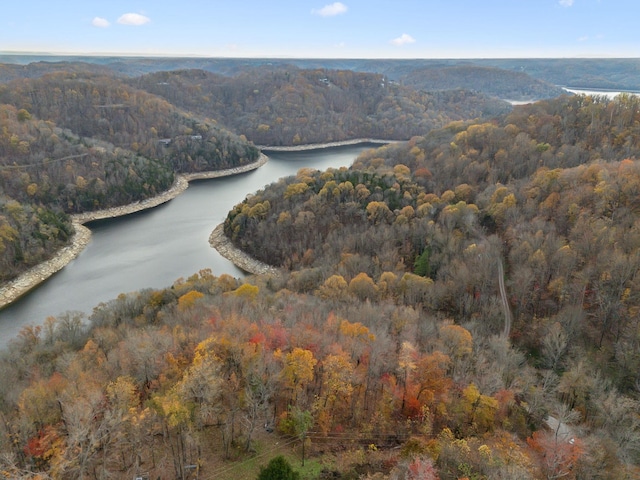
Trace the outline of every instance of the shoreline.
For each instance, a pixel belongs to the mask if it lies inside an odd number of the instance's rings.
[[[209,245],[213,248],[223,257],[232,262],[235,266],[248,273],[257,275],[262,274],[269,274],[276,275],[279,273],[279,269],[266,264],[255,259],[248,254],[234,246],[231,241],[224,233],[224,223],[221,223],[213,230],[209,237]]]
[[[336,147],[356,145],[364,143],[369,143],[382,145],[407,141],[408,140],[394,140],[372,139],[355,139],[349,140],[317,144],[309,144],[290,146],[255,146],[262,151],[286,152],[290,152],[312,150]]]
[[[222,170],[177,175],[173,185],[169,189],[154,197],[118,207],[114,207],[97,211],[71,215],[71,222],[74,229],[74,234],[70,243],[56,252],[52,258],[36,265],[0,287],[0,310],[9,305],[48,279],[54,274],[61,270],[77,257],[91,241],[91,230],[83,224],[92,221],[123,216],[153,208],[165,203],[175,198],[187,189],[190,181],[218,178],[248,172],[259,168],[268,161],[268,157],[262,153],[256,162],[238,167]]]
[[[231,262],[238,268],[251,274],[270,274],[275,275],[279,273],[279,269],[266,264],[257,260],[233,245],[231,241],[224,233],[224,223],[220,223],[212,232],[209,237],[209,244],[213,248],[222,256]],[[288,152],[312,150],[336,147],[355,145],[363,143],[371,143],[385,145],[391,143],[396,143],[403,142],[403,140],[358,139],[333,142],[322,144],[310,144],[294,146],[283,146],[277,147],[261,146],[257,146],[261,151]]]
[[[312,150],[369,143],[381,145],[402,142],[402,140],[362,139],[356,139],[320,144],[311,144],[292,146],[257,146],[261,151],[259,159],[253,163],[229,169],[177,175],[173,185],[166,191],[154,197],[117,207],[71,215],[71,222],[75,232],[70,243],[56,252],[53,257],[32,267],[14,279],[0,286],[0,310],[17,300],[61,270],[79,256],[91,239],[91,230],[83,224],[93,221],[120,217],[156,207],[175,198],[187,189],[190,181],[218,178],[248,172],[256,169],[268,162],[268,157],[261,150],[279,152]],[[235,247],[225,235],[222,224],[216,227],[209,236],[209,245],[216,249],[220,255],[232,262],[235,266],[249,273],[256,274],[266,273],[277,274],[279,269],[259,262]]]

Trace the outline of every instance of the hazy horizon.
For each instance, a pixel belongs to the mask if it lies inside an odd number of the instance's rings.
[[[635,34],[635,14],[640,13],[640,5],[632,0],[546,0],[519,2],[504,0],[425,0],[370,0],[320,1],[298,2],[283,0],[269,4],[255,0],[236,2],[117,0],[108,2],[65,1],[63,5],[37,0],[3,5],[3,16],[0,20],[0,48],[4,55],[109,56],[231,58],[440,59],[567,58],[638,58],[640,50],[640,41]]]
[[[64,52],[42,51],[6,51],[0,50],[0,56],[40,56],[63,57],[102,57],[147,58],[182,58],[205,59],[246,59],[303,60],[307,59],[312,60],[510,60],[525,59],[529,60],[542,59],[546,60],[563,59],[605,59],[609,60],[622,59],[640,59],[640,54],[633,56],[563,56],[535,57],[531,56],[495,57],[384,57],[344,57],[310,56],[264,55],[260,56],[233,56],[194,54],[165,54],[161,53],[155,54],[131,52],[127,53],[109,52]]]

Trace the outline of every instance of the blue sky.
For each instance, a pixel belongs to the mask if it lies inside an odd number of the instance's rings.
[[[339,3],[328,0],[3,0],[0,18],[0,51],[100,54],[185,55],[220,57],[314,57],[337,58],[503,58],[526,57],[640,57],[640,36],[637,32],[640,0],[343,0]]]

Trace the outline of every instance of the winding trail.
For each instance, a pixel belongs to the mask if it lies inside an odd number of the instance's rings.
[[[567,424],[562,422],[555,417],[551,416],[546,416],[545,423],[549,429],[553,432],[556,439],[556,441],[574,444],[574,435],[571,429]]]
[[[498,280],[501,299],[502,306],[505,319],[505,324],[503,330],[502,335],[507,338],[509,337],[512,323],[512,315],[508,301],[504,281],[504,270],[503,263],[501,257],[498,260]]]

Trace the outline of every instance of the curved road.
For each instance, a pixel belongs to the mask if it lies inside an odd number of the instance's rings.
[[[506,292],[504,281],[504,269],[502,259],[498,258],[498,278],[501,301],[505,318],[505,323],[504,328],[502,334],[505,337],[509,337],[512,323],[512,313],[511,313],[507,297]]]

